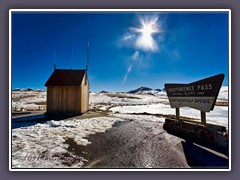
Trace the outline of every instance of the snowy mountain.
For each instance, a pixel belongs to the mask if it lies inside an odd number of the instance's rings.
[[[33,91],[38,92],[36,91],[40,92],[44,92],[45,90],[40,89],[26,88],[16,88],[11,90],[15,92],[18,91],[24,91],[35,92]]]
[[[16,89],[12,89],[12,91],[34,91],[34,89],[30,88],[14,88]]]
[[[107,91],[103,90],[98,93],[110,93]]]
[[[129,91],[128,93],[132,94],[147,95],[154,95],[159,94],[159,92],[163,91],[160,89],[154,89],[147,87],[141,86],[143,87],[140,87],[134,90]]]

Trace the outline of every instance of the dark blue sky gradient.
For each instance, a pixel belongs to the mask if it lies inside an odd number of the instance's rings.
[[[44,84],[53,71],[54,51],[56,51],[56,60],[57,68],[62,69],[84,69],[86,65],[86,50],[87,42],[90,42],[90,53],[89,76],[91,91],[99,91],[103,90],[112,91],[127,91],[142,86],[147,86],[153,88],[163,88],[164,83],[189,83],[215,74],[224,73],[225,75],[224,85],[228,85],[228,13],[224,12],[196,12],[146,13],[122,13],[114,12],[104,13],[98,12],[92,13],[70,12],[66,13],[34,12],[13,12],[12,17],[12,88],[32,88],[45,89]],[[154,52],[139,50],[139,59],[133,62],[132,57],[137,48],[132,45],[135,42],[128,42],[122,41],[125,35],[131,33],[130,27],[141,28],[139,17],[149,17],[157,14],[161,32],[153,35],[158,47],[158,51]],[[130,65],[132,68],[128,75],[127,80],[123,83],[124,78]]]

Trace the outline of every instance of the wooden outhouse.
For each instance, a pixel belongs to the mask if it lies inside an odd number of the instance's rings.
[[[85,70],[69,70],[55,69],[54,71],[45,84],[47,88],[47,114],[81,114],[87,112],[89,109],[89,84],[88,80],[87,71]]]

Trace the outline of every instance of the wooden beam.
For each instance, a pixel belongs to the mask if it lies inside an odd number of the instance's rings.
[[[179,120],[180,120],[180,112],[179,108],[176,108],[176,119]]]

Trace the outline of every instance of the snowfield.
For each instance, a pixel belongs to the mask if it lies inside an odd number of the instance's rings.
[[[152,104],[148,105],[130,106],[122,106],[124,107],[119,106],[112,108],[109,110],[115,113],[126,114],[138,113],[141,114],[145,113],[154,114],[159,115],[157,114],[164,115],[174,115],[175,113],[175,109],[173,109],[169,108],[169,105],[159,104]],[[226,107],[216,106],[212,112],[206,113],[207,123],[215,124],[225,126],[228,128],[228,107]],[[201,115],[200,117],[200,112],[201,111],[186,107],[182,107],[184,108],[180,108],[180,115],[186,117],[197,119],[200,121]]]
[[[104,132],[111,128],[117,122],[127,121],[152,122],[164,123],[166,115],[175,115],[175,110],[170,107],[166,94],[163,90],[162,92],[143,92],[134,94],[126,93],[90,93],[90,110],[96,112],[104,112],[109,115],[102,117],[79,119],[54,121],[54,120],[39,123],[35,122],[21,123],[12,123],[12,168],[80,168],[88,160],[81,156],[75,156],[69,149],[69,144],[65,142],[71,139],[78,145],[87,146],[85,145],[92,143],[87,140],[87,138],[90,134],[94,134]],[[46,92],[36,91],[12,91],[12,108],[13,112],[24,111],[31,111],[46,110]],[[228,127],[228,99],[228,87],[222,87],[217,100],[220,104],[214,108],[214,110],[206,114],[207,122],[208,123],[216,124]],[[189,108],[180,108],[180,115],[186,117],[196,119],[200,121],[200,111]],[[226,103],[224,105],[220,103]]]
[[[78,159],[75,164],[72,164],[71,167],[81,167],[86,160],[82,157],[76,157],[67,151],[68,145],[64,142],[69,138],[74,140],[77,144],[86,146],[90,142],[85,138],[91,134],[104,132],[108,129],[111,128],[114,123],[118,121],[123,121],[123,119],[110,117],[100,117],[98,118],[93,118],[82,120],[71,120],[53,121],[49,121],[45,123],[38,123],[34,125],[29,126],[29,124],[23,123],[22,124],[23,127],[12,130],[12,166],[15,168],[50,168],[54,167],[57,168],[68,167],[67,165],[61,164],[65,161],[73,159]]]
[[[38,91],[13,91],[12,94],[12,110],[15,111],[28,111],[45,110],[46,108],[46,92]]]

